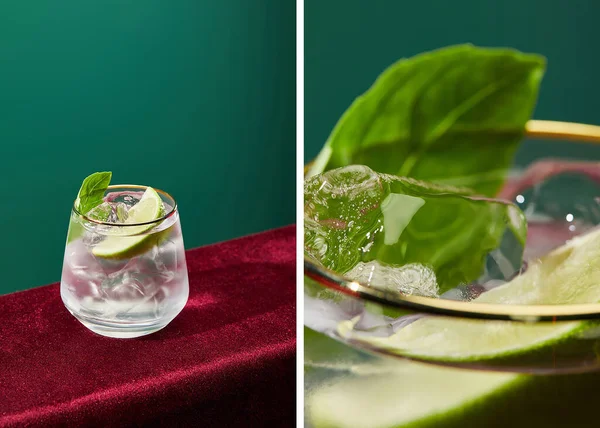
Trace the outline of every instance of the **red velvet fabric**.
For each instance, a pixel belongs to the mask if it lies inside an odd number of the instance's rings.
[[[160,332],[136,339],[110,339],[91,333],[66,311],[60,298],[58,283],[0,297],[0,426],[201,426],[205,427],[250,426],[295,426],[295,344],[296,322],[295,299],[295,226],[290,226],[226,242],[188,251],[187,260],[190,277],[190,298],[185,308],[173,322]]]

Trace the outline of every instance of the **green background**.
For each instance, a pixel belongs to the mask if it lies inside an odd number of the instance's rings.
[[[398,59],[445,46],[468,42],[481,46],[503,46],[546,55],[548,62],[548,69],[543,81],[534,118],[600,124],[600,62],[597,19],[600,14],[600,2],[589,0],[562,1],[556,0],[515,0],[493,1],[469,0],[407,2],[388,0],[305,0],[305,162],[316,156],[338,119],[355,98],[366,90],[383,70]],[[589,146],[526,142],[517,156],[517,165],[523,165],[540,156],[562,156],[600,159],[599,151]]]
[[[295,1],[210,1],[108,0],[92,2],[65,0],[58,2],[22,0],[3,0],[0,4],[0,117],[2,229],[0,294],[59,281],[70,208],[83,178],[96,170],[112,170],[114,183],[143,184],[166,190],[178,199],[186,248],[193,247],[293,223],[295,219]]]

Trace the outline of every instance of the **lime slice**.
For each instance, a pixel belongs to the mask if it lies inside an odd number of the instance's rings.
[[[380,362],[354,365],[345,375],[316,388],[307,394],[306,410],[310,421],[315,427],[364,428],[443,426],[453,414],[469,408],[474,402],[487,400],[498,391],[520,381],[520,377],[513,374],[460,370],[400,361]],[[476,424],[467,424],[463,426],[487,426]]]
[[[116,259],[129,258],[146,250],[156,243],[160,234],[144,234],[148,231],[156,226],[156,223],[144,224],[137,226],[131,226],[133,224],[151,222],[159,218],[164,215],[164,206],[162,200],[156,191],[148,186],[139,202],[129,210],[127,219],[124,223],[130,226],[121,226],[116,225],[112,227],[106,232],[107,237],[92,249],[93,256],[111,259]]]
[[[537,426],[547,428],[596,426],[597,411],[589,402],[600,380],[600,373],[592,373],[551,376],[537,376],[455,369],[404,361],[390,361],[379,359],[374,362],[353,365],[343,372],[337,368],[339,375],[320,382],[307,391],[305,398],[307,419],[312,427],[321,428],[445,428],[492,427],[529,428]]]
[[[533,323],[475,320],[441,317],[424,317],[402,328],[393,335],[385,338],[368,336],[353,329],[357,319],[338,324],[338,333],[344,337],[365,342],[390,352],[426,360],[453,362],[479,361],[513,356],[544,348],[577,335],[588,326],[588,322]],[[479,303],[523,305],[541,305],[591,303],[600,301],[600,229],[577,238],[530,264],[526,272],[506,284],[484,293],[472,302]]]

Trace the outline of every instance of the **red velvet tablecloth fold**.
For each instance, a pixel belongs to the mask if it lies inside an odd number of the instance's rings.
[[[136,339],[112,339],[99,336],[89,331],[67,312],[61,301],[58,283],[0,297],[0,426],[205,426],[295,426],[295,259],[295,226],[290,226],[222,243],[191,250],[186,253],[190,282],[190,298],[185,308],[175,320],[160,332]]]

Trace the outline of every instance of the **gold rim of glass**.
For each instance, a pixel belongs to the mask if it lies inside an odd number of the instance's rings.
[[[583,320],[590,319],[600,319],[600,303],[553,305],[509,305],[466,302],[417,296],[401,295],[374,288],[346,278],[342,275],[320,266],[305,255],[304,260],[304,274],[324,287],[338,291],[344,294],[390,307],[453,317],[534,322],[543,321],[547,322]],[[567,140],[574,143],[585,143],[600,144],[600,126],[575,123],[539,120],[531,120],[526,124],[525,137],[538,139]],[[308,170],[310,163],[305,168],[305,175]]]
[[[161,217],[157,219],[145,222],[135,223],[117,223],[105,222],[93,219],[84,214],[80,213],[76,207],[76,199],[73,203],[72,209],[73,213],[82,218],[88,222],[100,225],[124,227],[139,226],[157,224],[170,217],[177,211],[177,201],[168,193],[159,189],[153,188],[156,192],[165,197],[169,200],[174,201],[171,210],[166,213]],[[136,185],[129,185],[126,184],[122,185],[109,185],[106,192],[117,189],[127,189],[131,190],[138,189],[141,191],[145,191],[150,186]]]

